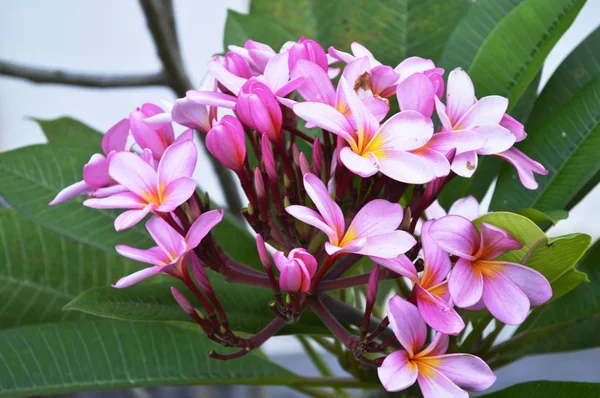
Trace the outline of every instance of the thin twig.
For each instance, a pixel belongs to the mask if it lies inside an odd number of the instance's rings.
[[[168,0],[140,0],[141,5],[159,57],[163,65],[168,85],[179,97],[183,97],[192,85],[183,65],[176,29],[172,1]],[[241,217],[242,206],[236,183],[231,172],[227,169],[213,156],[209,155],[210,161],[223,189],[226,202],[234,216]]]
[[[167,84],[166,76],[161,72],[145,74],[92,74],[60,70],[38,68],[4,61],[0,61],[0,75],[14,77],[23,79],[38,83],[70,85],[97,88],[110,88],[127,87],[150,86],[163,86]]]

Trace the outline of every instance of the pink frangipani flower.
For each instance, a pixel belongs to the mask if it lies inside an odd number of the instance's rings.
[[[276,251],[273,256],[274,261],[280,273],[279,282],[281,290],[291,293],[303,292],[307,292],[310,287],[311,281],[317,270],[317,261],[306,249],[300,248],[295,248],[290,251],[286,257],[282,251]]]
[[[325,250],[330,255],[345,253],[352,253],[370,256],[376,262],[386,265],[385,259],[396,259],[415,245],[416,241],[410,234],[404,231],[397,230],[402,221],[403,211],[399,204],[380,199],[369,202],[357,213],[347,229],[346,229],[344,217],[339,206],[330,196],[325,185],[317,176],[307,173],[304,177],[304,187],[318,210],[317,212],[307,207],[299,205],[293,205],[285,208],[288,213],[299,220],[315,227],[325,233],[329,239],[325,244]],[[411,270],[410,269],[400,271],[403,275]],[[400,266],[406,263],[402,262]]]
[[[109,129],[104,136],[102,142],[102,147],[104,154],[94,154],[83,168],[83,180],[75,183],[61,190],[49,204],[51,206],[62,203],[75,197],[84,194],[96,197],[102,197],[126,190],[126,188],[118,185],[116,181],[110,177],[108,170],[111,159],[118,152],[127,150],[127,143],[130,127],[129,120],[125,118],[120,121]]]
[[[433,340],[427,347],[423,349],[427,336],[427,327],[417,308],[399,296],[395,296],[388,302],[388,316],[393,332],[404,349],[396,351],[387,356],[378,371],[379,379],[387,391],[394,392],[403,390],[413,385],[417,380],[424,398],[454,397],[461,397],[468,398],[468,393],[463,390],[480,391],[488,389],[497,379],[487,364],[478,357],[468,354],[445,354],[448,348],[449,339],[447,334],[438,333]]]
[[[452,170],[457,174],[464,177],[471,177],[477,167],[478,155],[488,155],[502,152],[508,150],[515,143],[515,135],[500,124],[508,106],[508,99],[498,96],[489,96],[476,100],[474,87],[470,78],[463,69],[458,68],[449,73],[445,105],[435,97],[436,110],[442,124],[443,131],[458,134],[466,132],[474,132],[486,140],[483,146],[476,150],[462,151],[458,149],[452,165]]]
[[[450,207],[449,211],[447,213],[437,200],[432,203],[425,211],[425,214],[429,220],[441,218],[447,215],[458,215],[472,221],[483,214],[479,203],[475,197],[470,195],[455,201]]]
[[[206,146],[209,152],[224,165],[235,172],[239,174],[243,173],[246,156],[246,144],[244,131],[242,126],[238,119],[230,115],[226,115],[218,122],[216,122],[206,136]]]
[[[447,252],[459,257],[448,279],[449,291],[454,302],[460,308],[472,307],[482,301],[493,316],[504,323],[514,325],[522,323],[526,318],[530,308],[547,302],[552,296],[552,289],[547,279],[537,271],[523,265],[495,259],[507,251],[519,249],[523,246],[505,231],[490,224],[482,223],[479,232],[472,222],[463,217],[450,215],[435,221],[430,228],[430,234],[437,244]]]
[[[187,253],[195,249],[216,224],[222,220],[224,214],[223,210],[213,210],[202,214],[192,225],[184,238],[161,217],[152,217],[146,224],[146,228],[158,246],[146,250],[133,248],[125,245],[116,246],[117,252],[125,257],[141,262],[154,265],[120,279],[113,287],[118,288],[124,288],[162,272],[180,276],[186,271],[181,267]]]
[[[402,182],[416,184],[427,183],[437,177],[448,175],[450,167],[448,161],[443,154],[424,147],[433,136],[433,123],[430,119],[415,111],[405,111],[392,116],[381,126],[360,100],[355,92],[349,88],[343,77],[340,82],[351,112],[352,120],[330,105],[314,102],[305,102],[294,105],[293,110],[298,116],[312,124],[332,132],[345,140],[349,146],[341,149],[340,158],[343,164],[354,173],[363,177],[369,177],[380,171],[392,179]]]
[[[120,230],[128,228],[138,223],[150,212],[168,212],[172,211],[191,197],[196,187],[196,183],[191,177],[195,168],[197,159],[197,150],[193,142],[188,140],[170,146],[164,153],[158,164],[157,171],[139,156],[133,153],[123,152],[115,154],[110,162],[109,173],[112,178],[130,191],[103,198],[86,200],[83,205],[94,208],[131,209],[118,216],[115,221],[115,229]]]
[[[462,319],[449,302],[448,283],[446,279],[451,267],[451,262],[447,253],[437,245],[435,241],[431,238],[429,230],[434,221],[428,221],[423,224],[421,231],[421,242],[424,256],[424,270],[420,280],[414,279],[413,297],[416,301],[417,306],[425,322],[434,329],[442,333],[452,335],[456,335],[464,329],[465,325]]]
[[[150,149],[155,160],[159,160],[165,151],[175,140],[174,131],[171,122],[168,118],[162,119],[157,117],[149,122],[145,120],[163,114],[168,115],[168,113],[156,104],[149,103],[145,103],[130,113],[129,119],[131,127],[131,132],[137,144],[143,149]]]

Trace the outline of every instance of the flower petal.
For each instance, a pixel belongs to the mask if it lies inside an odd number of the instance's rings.
[[[124,118],[109,129],[104,136],[102,140],[102,148],[105,154],[108,154],[112,151],[122,151],[126,150],[126,145],[129,134],[130,128],[129,118]]]
[[[410,356],[420,351],[424,344],[427,337],[427,327],[416,306],[397,295],[389,299],[388,308],[388,317],[393,331],[400,344],[404,347]]]
[[[117,245],[116,250],[119,254],[130,259],[141,262],[154,265],[161,265],[168,264],[170,260],[168,258],[160,247],[153,247],[149,249],[139,249],[124,245]]]
[[[334,230],[338,237],[343,236],[345,229],[344,216],[340,208],[337,204],[330,196],[326,186],[318,177],[308,172],[304,177],[304,186],[306,191],[326,223]]]
[[[537,181],[535,180],[534,173],[542,175],[547,175],[548,171],[538,162],[530,158],[522,152],[513,147],[506,151],[496,154],[498,156],[509,162],[511,164],[516,168],[521,183],[528,189],[537,189],[538,185]]]
[[[195,169],[197,160],[197,150],[195,144],[190,140],[172,145],[168,148],[166,150],[158,165],[158,181],[161,186],[167,186],[172,182],[183,177],[191,177]]]
[[[376,199],[371,201],[361,208],[355,216],[348,229],[348,233],[351,233],[356,238],[366,237],[388,233],[397,229],[401,224],[403,217],[403,210],[401,205],[397,203],[393,203],[383,199]]]
[[[170,259],[174,259],[183,255],[186,251],[186,246],[185,239],[162,218],[155,216],[150,219],[146,224],[146,228],[157,245],[168,255]]]
[[[412,184],[424,184],[430,182],[436,178],[436,173],[434,168],[434,164],[427,159],[416,154],[399,150],[387,150],[382,153],[383,157],[378,157],[379,163],[379,170],[385,175],[397,181]]]
[[[423,224],[421,230],[421,242],[424,254],[424,270],[421,279],[420,284],[425,290],[442,282],[447,277],[451,267],[451,262],[448,255],[436,242],[431,236],[429,232],[430,227],[433,225],[434,221],[430,220]]]
[[[431,138],[433,134],[433,123],[430,118],[425,116],[414,110],[407,110],[391,116],[381,127],[376,140],[382,139],[381,145],[380,143],[377,148],[370,149],[374,151],[380,148],[387,150],[398,150],[407,151],[416,149],[424,146]]]
[[[449,253],[453,254],[465,259],[474,260],[480,245],[480,238],[479,233],[471,221],[463,217],[455,215],[448,215],[437,220],[432,224],[429,230],[430,235],[440,247]]]
[[[468,151],[455,156],[452,163],[451,168],[456,174],[462,177],[469,178],[473,175],[477,167],[478,161],[477,151]]]
[[[220,107],[228,109],[234,109],[236,104],[236,97],[226,94],[212,91],[196,90],[188,90],[186,93],[186,98],[200,105],[215,107]]]
[[[354,253],[364,255],[390,259],[395,258],[405,253],[416,245],[416,239],[410,234],[405,231],[400,231],[398,230],[377,235],[373,235],[363,238],[359,238],[352,240],[352,242],[366,239],[363,247]]]
[[[484,287],[483,277],[481,271],[468,260],[461,257],[456,263],[448,279],[448,288],[453,301],[459,307],[465,308],[474,305],[481,299]]]
[[[198,246],[203,238],[210,232],[212,228],[220,222],[224,216],[224,210],[220,209],[221,210],[211,210],[200,215],[194,222],[188,231],[185,238],[188,250],[192,250]]]
[[[448,350],[449,342],[449,335],[442,333],[438,332],[428,346],[416,355],[421,358],[425,357],[436,356],[444,354]]]
[[[478,257],[485,260],[491,260],[510,250],[517,250],[523,247],[521,243],[513,237],[506,231],[493,225],[486,223],[482,223],[480,228],[481,240],[481,244],[480,253]]]
[[[427,145],[428,148],[435,150],[441,153],[445,154],[454,149],[456,149],[456,153],[458,154],[479,149],[483,147],[487,140],[479,134],[473,131],[461,130],[448,132],[440,132],[433,135]]]
[[[297,116],[309,123],[329,131],[341,137],[349,143],[356,141],[353,135],[354,130],[351,124],[343,114],[330,105],[316,102],[302,102],[293,106],[293,110]]]
[[[482,98],[469,108],[465,114],[454,124],[457,129],[471,130],[481,126],[498,125],[498,126],[508,106],[508,99],[503,97],[494,95]]]
[[[459,120],[476,102],[474,87],[470,78],[466,72],[461,68],[457,68],[449,73],[448,80],[446,98],[446,106],[445,113],[453,126],[455,126]]]
[[[382,364],[377,370],[379,379],[386,391],[393,392],[404,390],[414,384],[417,379],[418,372],[417,367],[409,362],[407,352],[403,350],[398,350],[388,355],[384,360]]]
[[[155,170],[139,156],[133,153],[127,152],[115,153],[110,162],[109,169],[109,173],[112,178],[119,183],[148,202],[158,197],[157,184],[157,174]]]
[[[532,306],[542,305],[551,299],[552,295],[552,288],[548,280],[539,272],[529,267],[519,264],[507,262],[495,262],[500,268],[500,272],[515,284],[528,298]]]
[[[523,124],[518,121],[509,115],[508,114],[504,114],[500,122],[501,126],[507,129],[515,136],[516,142],[522,141],[527,137],[527,133],[525,132]]]
[[[481,215],[480,204],[474,196],[470,195],[469,196],[456,200],[451,206],[449,210],[449,214],[461,216],[471,221],[475,219]]]
[[[424,398],[468,398],[468,393],[464,391],[455,384],[447,377],[443,374],[435,369],[426,365],[420,365],[419,370],[418,383]]]
[[[294,78],[300,77],[304,78],[304,82],[297,90],[304,100],[307,101],[325,103],[334,106],[336,93],[334,88],[327,74],[319,65],[304,59],[299,59],[292,71],[291,76]]]
[[[405,59],[393,70],[400,75],[399,82],[403,81],[410,76],[416,73],[423,72],[435,68],[435,64],[432,60],[414,56]]]
[[[319,213],[307,207],[298,205],[293,205],[285,208],[286,212],[295,218],[320,230],[325,233],[328,237],[330,241],[337,242],[338,238],[336,233],[324,220]]]
[[[432,83],[428,77],[422,73],[415,73],[397,85],[396,90],[396,94],[401,111],[412,110],[416,111],[427,117],[431,117],[435,107],[434,96],[435,98],[435,89]]]
[[[367,178],[375,174],[379,171],[379,164],[378,160],[372,152],[367,153],[368,156],[361,156],[356,153],[349,147],[343,147],[340,152],[340,160],[347,168],[355,174],[365,178]]]
[[[528,298],[520,288],[497,269],[490,267],[485,268],[483,280],[483,300],[490,313],[500,321],[510,325],[517,325],[522,323],[527,316],[530,308],[530,303]]]
[[[50,203],[49,201],[49,206],[56,205],[67,201],[77,196],[90,192],[91,188],[83,181],[80,181],[73,184],[62,189]],[[93,207],[92,205],[88,207]]]
[[[510,131],[499,125],[486,125],[472,129],[481,136],[486,139],[485,145],[476,151],[478,154],[485,155],[500,153],[505,151],[512,147],[515,142],[515,136]]]
[[[115,288],[125,288],[130,286],[144,279],[151,277],[160,273],[162,268],[159,266],[152,266],[154,267],[149,267],[136,272],[120,279],[112,286]]]
[[[468,354],[448,354],[431,358],[437,361],[435,369],[443,374],[459,387],[467,389],[471,391],[483,391],[490,387],[495,382],[496,377],[488,365],[481,359],[475,356]]]
[[[435,330],[444,334],[452,335],[456,335],[464,329],[465,325],[459,314],[444,300],[439,297],[432,294],[418,285],[416,285],[417,297],[417,306],[423,318],[427,324]]]
[[[119,231],[129,228],[135,225],[139,222],[149,213],[155,208],[155,203],[150,203],[143,208],[138,210],[129,210],[122,213],[115,219],[114,224],[116,230]]]
[[[238,95],[242,87],[246,81],[246,79],[237,76],[227,70],[220,62],[216,61],[210,61],[208,65],[209,70],[216,80],[224,86],[235,95]]]
[[[161,200],[160,205],[155,209],[162,212],[168,212],[172,211],[190,198],[193,194],[197,186],[196,181],[188,177],[182,177],[171,182],[166,186],[161,194]]]
[[[88,199],[83,202],[83,205],[88,207],[100,209],[143,209],[147,204],[135,194],[130,192],[123,192],[102,198],[94,198]]]

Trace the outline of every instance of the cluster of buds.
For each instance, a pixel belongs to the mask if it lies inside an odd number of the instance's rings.
[[[162,272],[182,280],[203,307],[197,311],[181,292],[173,288],[173,297],[213,342],[239,349],[231,354],[208,353],[216,359],[233,359],[261,345],[287,324],[297,322],[309,306],[357,360],[378,368],[378,376],[387,391],[400,391],[418,382],[425,397],[467,396],[463,389],[478,391],[488,388],[496,378],[482,359],[466,353],[447,354],[449,337],[458,335],[466,326],[456,309],[485,309],[506,325],[522,323],[531,307],[548,301],[553,293],[546,278],[527,266],[495,260],[505,252],[521,248],[521,243],[496,226],[483,223],[478,230],[471,220],[479,214],[473,197],[460,200],[446,216],[435,199],[454,176],[472,177],[480,156],[498,156],[512,163],[525,187],[536,189],[534,173],[547,174],[545,168],[512,146],[527,137],[522,124],[506,114],[508,99],[496,95],[477,99],[471,79],[463,69],[454,69],[444,81],[445,71],[426,58],[410,57],[394,67],[382,64],[362,45],[353,42],[351,54],[330,47],[327,53],[317,42],[303,38],[284,45],[278,53],[266,44],[249,41],[242,47],[230,46],[229,52],[209,62],[213,90],[192,90],[166,108],[144,103],[106,133],[102,147],[104,154],[95,154],[84,167],[82,181],[64,189],[51,205],[82,194],[90,196],[83,204],[88,207],[128,209],[115,219],[116,230],[129,228],[151,215],[145,226],[158,246],[146,250],[117,245],[119,254],[151,266],[119,280],[113,287],[122,288]],[[236,174],[249,201],[242,214],[256,234],[257,250],[265,271],[260,272],[229,257],[209,232],[223,218],[224,210],[210,210],[210,202],[198,194],[192,177],[198,153],[191,137],[194,129],[204,136],[208,152]],[[242,338],[234,333],[207,275],[207,268],[231,281],[271,288],[274,298],[268,305],[275,319],[256,335]],[[327,292],[366,285],[364,316],[354,330],[343,325],[331,312],[341,304]],[[387,316],[374,327],[372,314],[380,281],[403,277],[413,285],[410,294],[394,296],[388,303]],[[369,273],[346,275],[365,255],[373,265]],[[189,128],[175,140],[173,123]],[[388,116],[394,95],[401,111]],[[425,349],[429,328],[437,333]],[[432,119],[435,112],[440,122],[436,127]]]

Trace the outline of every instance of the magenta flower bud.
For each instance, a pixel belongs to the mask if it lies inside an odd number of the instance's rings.
[[[271,144],[266,134],[263,134],[261,141],[261,148],[263,165],[271,183],[277,184],[277,170],[273,152],[272,149]]]
[[[310,289],[311,279],[315,275],[317,268],[317,261],[308,251],[302,248],[295,248],[288,253],[287,257],[280,251],[274,252],[274,260],[276,265],[280,272],[279,284],[281,289],[291,293],[306,292]]]
[[[254,78],[250,78],[242,87],[239,93],[237,102],[235,109],[242,122],[253,129],[266,134],[272,142],[279,142],[282,123],[282,113],[281,108],[275,96],[269,87]]]
[[[367,310],[366,312],[370,314],[375,303],[377,296],[378,285],[379,277],[379,265],[374,265],[370,273],[367,286],[366,308]]]
[[[189,257],[191,261],[191,266],[192,274],[194,278],[200,286],[201,289],[204,294],[210,297],[215,297],[213,289],[210,281],[202,263],[196,255],[192,253]]]
[[[129,121],[132,135],[138,145],[143,149],[149,148],[155,160],[160,160],[166,149],[175,141],[173,128],[170,121],[164,121],[160,123],[148,123],[145,119],[164,113],[164,110],[157,105],[150,103],[146,103],[130,113]]]
[[[323,150],[321,147],[321,141],[317,138],[315,138],[315,142],[313,142],[312,159],[312,164],[313,170],[315,175],[320,176],[321,174],[321,169],[323,166]]]
[[[299,164],[302,175],[304,175],[311,172],[310,167],[304,153],[300,153],[299,158]]]
[[[296,64],[298,60],[303,59],[310,61],[318,65],[326,72],[328,71],[328,65],[327,56],[321,45],[315,41],[302,37],[298,42],[291,46],[289,50],[288,65],[290,70],[292,70]]]
[[[195,316],[196,314],[194,309],[192,305],[189,301],[177,288],[173,287],[171,287],[171,292],[173,296],[178,304],[187,314],[191,316]]]
[[[244,131],[242,126],[238,119],[230,115],[225,115],[220,122],[214,124],[213,128],[209,131],[206,137],[206,144],[208,151],[224,165],[238,174],[243,172],[246,156],[246,145]]]
[[[268,273],[272,273],[272,265],[271,260],[264,241],[261,235],[257,233],[256,240],[256,244],[259,257],[262,264],[265,269]]]
[[[207,106],[196,103],[185,97],[176,100],[171,112],[171,116],[173,121],[183,126],[197,130],[205,134],[211,129],[211,122]]]
[[[255,191],[259,200],[261,200],[261,201],[266,199],[266,194],[264,182],[262,177],[262,173],[258,167],[254,169],[254,185]]]
[[[224,57],[218,57],[217,59],[228,71],[237,76],[245,79],[249,79],[252,75],[247,61],[239,55],[232,52],[228,52]]]
[[[299,157],[300,153],[296,144],[294,143],[292,146],[292,154],[293,160],[296,165],[299,165]]]

